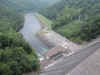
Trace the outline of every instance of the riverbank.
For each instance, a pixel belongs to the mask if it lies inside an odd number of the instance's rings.
[[[41,41],[42,41],[47,44],[50,48],[52,48],[56,46],[60,46],[59,45],[66,48],[69,48],[73,53],[78,51],[81,47],[81,45],[77,45],[79,44],[74,43],[63,36],[62,36],[51,29],[49,29],[47,24],[45,24],[43,20],[40,19],[39,15],[35,15],[38,20],[39,20],[41,27],[42,27],[40,31],[37,35]]]
[[[80,47],[79,45],[75,44],[69,40],[62,36],[52,30],[49,29],[47,24],[45,24],[42,20],[41,21],[39,17],[35,15],[35,17],[32,17],[32,15],[27,15],[26,18],[26,22],[23,30],[21,31],[24,36],[24,37],[28,42],[29,40],[29,44],[34,48],[39,51],[36,52],[40,52],[41,50],[41,52],[45,49],[41,48],[41,44],[39,44],[41,40],[45,45],[47,45],[48,46],[50,50],[55,47],[60,45],[62,47],[70,49],[70,52],[71,54],[77,51]],[[49,67],[53,64],[54,66],[55,60],[54,62],[49,64],[47,63],[49,65],[44,67]],[[36,34],[38,35],[35,37],[33,34],[34,30],[36,30],[35,33],[38,33]],[[29,74],[24,74],[27,75],[31,75],[35,73],[27,73]],[[38,25],[42,26],[38,28],[37,27],[37,25]],[[39,38],[38,42],[37,40],[36,37],[37,37]],[[39,30],[37,31],[36,29],[37,28]],[[57,59],[56,62],[58,62]],[[33,26],[36,26],[36,28],[35,27]],[[34,19],[34,23],[33,21]],[[40,23],[37,23],[38,22]],[[27,30],[29,31],[26,31]]]
[[[49,29],[47,24],[45,24],[43,20],[41,20],[39,16],[35,15],[36,19],[37,18],[40,23],[41,27],[40,32],[37,33],[37,37],[49,47],[49,50],[46,52],[44,54],[45,57],[42,58],[45,60],[40,61],[42,69],[42,71],[44,71],[48,68],[55,65],[57,63],[64,57],[70,56],[71,55],[79,51],[82,47],[82,46],[75,43],[74,43],[63,36],[62,36],[51,29]]]

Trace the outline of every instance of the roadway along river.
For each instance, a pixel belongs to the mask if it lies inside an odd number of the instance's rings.
[[[33,47],[38,54],[42,54],[44,51],[48,49],[48,48],[44,43],[40,41],[36,35],[37,31],[38,33],[41,27],[39,22],[35,16],[33,15],[35,14],[33,14],[29,13],[31,14],[26,14],[25,17],[25,21],[24,26],[21,30],[20,32],[23,36],[26,41],[32,46],[32,49]]]

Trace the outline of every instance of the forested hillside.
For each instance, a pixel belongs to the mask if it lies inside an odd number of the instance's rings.
[[[29,72],[33,71],[38,72],[40,70],[40,66],[37,55],[36,54],[34,51],[29,45],[23,38],[22,36],[18,31],[23,27],[24,23],[24,15],[21,15],[25,12],[26,12],[34,11],[35,12],[41,9],[51,5],[55,3],[58,0],[55,0],[51,2],[50,1],[50,0],[45,1],[45,0],[44,1],[38,0],[0,0],[0,75],[23,75],[21,74],[25,72]]]
[[[1,3],[0,4],[6,5],[7,7],[15,9],[20,12],[28,12],[32,11],[30,12],[34,11],[38,11],[43,8],[47,7],[55,3],[57,3],[55,2],[59,0],[52,0],[54,1],[48,0],[2,0],[0,1]]]
[[[36,54],[32,48],[27,44],[29,43],[26,43],[22,37],[17,31],[19,31],[20,28],[22,28],[24,22],[24,18],[21,13],[16,12],[16,9],[11,9],[13,8],[8,7],[8,5],[4,5],[7,3],[2,4],[2,1],[7,1],[5,0],[0,0],[0,75],[22,75],[22,73],[27,72],[34,71],[38,71],[39,69],[39,62]]]
[[[48,7],[45,9],[40,11],[41,14],[50,19],[53,21],[52,27],[55,31],[68,38],[76,42],[88,41],[95,38],[100,35],[100,0],[61,0],[61,1],[57,3],[52,6]]]

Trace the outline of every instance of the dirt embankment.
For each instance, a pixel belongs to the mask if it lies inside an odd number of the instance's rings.
[[[35,17],[39,20],[39,21],[41,25],[41,29],[39,33],[37,34],[38,38],[46,44],[47,44],[49,48],[52,48],[56,46],[60,46],[59,45],[63,47],[68,48],[73,52],[75,52],[81,48],[81,46],[75,43],[74,43],[63,36],[62,36],[54,31],[53,30],[49,30],[48,27],[48,25],[44,23],[43,24],[43,20],[42,22],[38,16]]]

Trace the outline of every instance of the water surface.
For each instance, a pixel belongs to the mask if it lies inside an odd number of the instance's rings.
[[[43,54],[44,51],[48,49],[48,48],[44,43],[40,41],[36,35],[37,31],[38,33],[41,27],[40,24],[38,20],[34,15],[35,14],[33,14],[29,13],[31,14],[26,14],[25,16],[25,20],[24,27],[20,30],[22,31],[20,31],[24,38],[32,47],[32,49],[33,47],[38,54]]]

